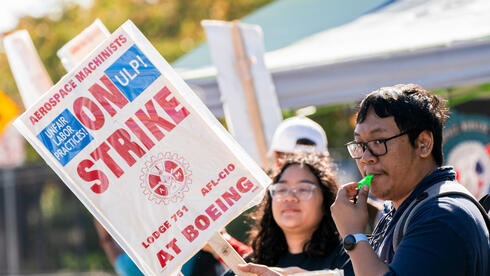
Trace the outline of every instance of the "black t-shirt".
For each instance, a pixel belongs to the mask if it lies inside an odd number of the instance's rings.
[[[334,269],[344,269],[344,276],[354,275],[352,265],[348,255],[343,248],[342,244],[339,244],[332,252],[329,256],[323,257],[308,257],[305,253],[292,254],[288,252],[281,256],[276,266],[279,267],[287,267],[296,266],[309,271],[319,270]]]
[[[282,267],[282,268],[295,266],[310,271],[319,270],[323,270],[344,269],[344,276],[354,276],[353,268],[350,260],[348,255],[344,249],[341,242],[332,252],[329,256],[323,257],[309,257],[303,253],[296,254],[292,254],[288,252],[281,256],[278,262],[274,267]],[[221,276],[227,276],[234,275],[232,271],[230,269]]]

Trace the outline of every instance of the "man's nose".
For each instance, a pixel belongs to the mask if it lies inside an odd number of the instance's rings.
[[[361,156],[360,161],[360,162],[367,163],[371,163],[375,162],[377,157],[374,155],[368,147],[366,147]]]

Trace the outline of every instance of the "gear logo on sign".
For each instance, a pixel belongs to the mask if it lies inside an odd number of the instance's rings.
[[[189,186],[192,182],[190,177],[192,174],[189,168],[189,165],[184,158],[174,153],[166,152],[165,154],[160,153],[156,156],[152,156],[149,161],[145,162],[145,166],[142,168],[140,178],[140,187],[142,188],[144,195],[146,195],[150,201],[154,201],[157,205],[163,202],[166,206],[170,201],[176,203],[184,198],[184,193],[189,191]]]

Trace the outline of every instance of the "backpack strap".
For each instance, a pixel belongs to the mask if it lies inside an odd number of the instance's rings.
[[[485,221],[487,228],[490,234],[490,219],[486,211],[463,185],[453,181],[443,181],[432,186],[427,189],[414,200],[410,204],[404,212],[396,224],[393,236],[393,247],[394,252],[401,241],[407,230],[409,223],[416,211],[428,201],[437,198],[447,196],[458,195],[470,200],[477,206]]]
[[[490,211],[490,194],[487,194],[479,200],[479,202],[487,213]]]

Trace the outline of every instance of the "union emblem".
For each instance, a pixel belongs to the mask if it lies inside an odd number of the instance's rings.
[[[190,177],[192,174],[190,170],[189,165],[184,158],[174,153],[166,152],[165,154],[161,153],[155,156],[151,156],[150,160],[145,162],[145,166],[141,169],[140,180],[140,186],[149,200],[159,204],[164,203],[166,206],[170,202],[176,203],[183,200],[185,192],[189,191],[189,187],[192,182]]]

